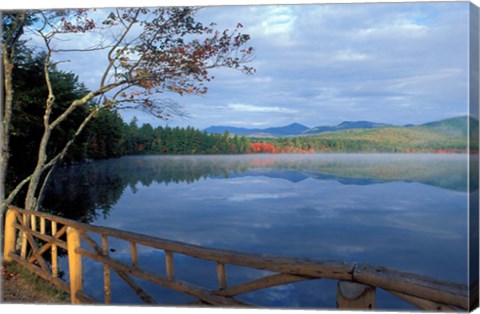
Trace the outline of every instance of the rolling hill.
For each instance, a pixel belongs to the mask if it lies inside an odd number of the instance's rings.
[[[466,137],[468,129],[468,122],[469,118],[473,133],[478,132],[478,120],[466,116],[462,116],[418,125],[409,124],[404,126],[396,126],[391,124],[366,121],[346,121],[334,126],[319,126],[312,128],[306,126],[298,123],[293,123],[286,126],[265,128],[244,128],[228,126],[212,126],[205,129],[206,132],[212,134],[222,134],[226,131],[234,135],[265,138],[270,137],[312,136],[327,133],[334,133],[351,130],[356,130],[354,133],[358,136],[367,136],[367,134],[375,134],[377,130],[384,130],[377,134],[382,137],[386,132],[390,132],[392,136],[402,134],[407,138],[418,137],[420,133],[431,134],[441,134],[451,137]],[[359,132],[359,130],[365,130],[366,132]],[[385,131],[384,129],[388,129],[391,131]],[[345,133],[350,135],[353,133]]]
[[[212,126],[205,129],[206,132],[212,134],[223,134],[224,132],[228,132],[231,134],[242,136],[278,137],[281,136],[292,136],[301,134],[309,129],[308,127],[298,123],[293,123],[287,126],[277,127],[272,127],[263,129],[257,128],[243,128],[228,126]]]
[[[343,124],[346,128],[311,134],[304,133],[294,137],[250,137],[253,142],[264,142],[269,143],[275,147],[276,151],[285,152],[305,151],[324,152],[430,152],[465,152],[468,145],[468,138],[469,122],[473,134],[478,135],[478,120],[464,116],[412,126],[396,126],[384,124],[386,126],[373,125],[364,122],[350,123]],[[471,142],[471,150],[478,150],[478,140]]]
[[[342,130],[355,129],[367,129],[387,127],[394,126],[390,124],[372,122],[368,121],[345,121],[335,126],[322,126],[314,127],[302,133],[305,134],[317,134],[327,132],[333,132]]]
[[[427,123],[413,127],[414,129],[421,130],[426,130],[435,132],[451,136],[467,136],[468,128],[470,123],[470,129],[473,134],[478,134],[479,121],[473,117],[461,116],[463,117],[458,117],[446,119],[438,121],[432,122]]]
[[[422,151],[463,151],[467,148],[468,142],[468,118],[464,116],[409,127],[391,126],[375,128],[362,128],[342,130],[334,132],[323,133],[310,136],[312,144],[317,150],[330,149],[338,151],[368,151],[391,152]],[[478,134],[478,120],[469,118],[473,134]],[[478,145],[473,144],[471,149],[478,149]]]
[[[365,129],[387,127],[392,125],[383,123],[379,123],[367,121],[345,121],[335,126],[321,126],[310,128],[304,125],[297,123],[293,123],[285,126],[260,129],[261,128],[246,128],[227,126],[211,126],[205,129],[206,132],[212,134],[222,134],[226,131],[234,135],[254,137],[271,137],[294,136],[317,134],[327,132],[333,132],[341,130],[356,129]]]

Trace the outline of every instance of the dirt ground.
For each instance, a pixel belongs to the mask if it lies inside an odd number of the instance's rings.
[[[33,275],[28,275],[28,280],[26,275],[17,272],[10,266],[6,265],[2,265],[0,269],[1,277],[0,281],[1,285],[0,293],[1,295],[1,303],[24,304],[69,304],[68,300],[51,293],[45,293],[42,289],[39,278],[32,279]]]

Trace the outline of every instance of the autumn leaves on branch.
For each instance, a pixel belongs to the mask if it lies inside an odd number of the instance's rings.
[[[233,30],[215,30],[216,23],[205,25],[195,18],[198,8],[186,7],[130,8],[109,10],[39,10],[6,13],[3,17],[2,49],[10,52],[3,54],[4,64],[11,66],[4,74],[4,82],[11,82],[15,70],[13,66],[17,60],[16,47],[31,44],[20,39],[25,32],[34,36],[37,47],[27,53],[44,53],[44,78],[48,92],[43,105],[45,109],[43,116],[44,131],[40,140],[37,162],[32,174],[19,183],[2,203],[4,207],[11,203],[22,187],[29,183],[24,206],[28,209],[37,209],[43,192],[42,183],[55,165],[63,158],[75,139],[100,110],[139,109],[161,119],[184,114],[180,106],[166,97],[165,93],[202,95],[207,92],[206,84],[215,78],[209,71],[215,68],[230,68],[252,75],[256,70],[246,65],[253,59],[254,49],[247,46],[251,36],[241,33],[243,25],[239,22]],[[63,62],[73,62],[77,60],[66,60],[67,56],[80,53],[85,55],[93,52],[104,56],[104,69],[91,69],[91,81],[97,80],[97,87],[80,98],[72,100],[69,106],[60,114],[51,116],[55,104],[55,89],[49,76],[50,69]],[[96,104],[88,115],[79,125],[69,126],[73,129],[72,136],[63,149],[51,156],[47,149],[52,131],[65,121],[72,112],[92,101]],[[6,85],[5,113],[11,113],[14,104],[12,84]],[[9,137],[10,117],[4,114],[2,122],[3,137]],[[2,164],[4,171],[8,164],[8,148],[3,147]]]

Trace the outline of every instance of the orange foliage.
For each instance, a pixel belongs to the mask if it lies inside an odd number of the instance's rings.
[[[248,149],[249,154],[250,153],[313,153],[316,151],[312,148],[306,149],[295,148],[294,146],[287,146],[282,148],[278,148],[273,145],[274,144],[268,143],[251,143]]]
[[[252,143],[249,145],[248,152],[251,153],[273,153],[277,152],[277,150],[275,146],[269,143]]]

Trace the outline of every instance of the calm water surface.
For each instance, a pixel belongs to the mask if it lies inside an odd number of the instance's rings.
[[[252,155],[230,156],[142,156],[100,161],[58,170],[53,179],[46,200],[47,206],[67,217],[97,225],[107,226],[210,247],[263,254],[363,262],[382,265],[459,283],[467,284],[467,157],[463,155],[380,155]],[[335,308],[335,281],[317,280],[268,289],[255,293],[242,295],[239,299],[270,307]],[[181,256],[175,256],[175,272],[177,277],[199,285],[216,288],[215,264]],[[87,292],[102,300],[102,266],[92,262],[85,262],[86,273],[90,275],[85,282]],[[194,299],[139,281],[160,302],[169,304],[184,303]],[[139,247],[140,261],[145,268],[158,271],[164,269],[163,253]],[[139,299],[112,274],[114,285],[112,293],[114,303],[140,303]],[[229,285],[256,278],[265,272],[249,270],[241,267],[227,266]],[[377,307],[386,309],[411,307],[380,290],[377,294]],[[111,241],[112,257],[130,263],[128,243]]]

